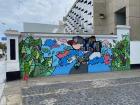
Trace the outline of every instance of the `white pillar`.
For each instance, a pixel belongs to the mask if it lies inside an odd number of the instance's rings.
[[[19,66],[19,49],[18,45],[19,43],[18,38],[20,34],[20,33],[15,30],[7,30],[5,33],[5,34],[7,37],[7,63],[6,68],[8,73],[9,72],[20,71]],[[15,59],[11,59],[10,54],[10,41],[11,39],[15,40],[15,51],[16,55],[15,53]]]
[[[130,37],[130,26],[122,25],[117,25],[116,29],[117,27],[117,31],[118,41],[119,41],[123,39],[123,36],[129,35]]]

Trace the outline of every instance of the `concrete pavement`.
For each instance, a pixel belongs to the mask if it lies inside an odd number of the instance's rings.
[[[6,72],[6,64],[4,59],[6,58],[2,58],[1,60],[0,58],[0,105],[2,105],[3,101],[2,103],[3,99],[3,96],[2,98],[4,88],[5,86]]]
[[[134,70],[136,71],[130,70],[132,71],[118,72],[103,73],[91,74],[82,74],[76,75],[64,76],[60,76],[41,78],[32,78],[26,83],[25,81],[21,80],[10,82],[6,83],[6,85],[4,91],[4,96],[6,97],[6,101],[7,105],[21,105],[22,99],[24,99],[23,105],[29,105],[28,103],[25,102],[31,101],[31,100],[27,98],[23,98],[24,96],[23,91],[21,91],[23,88],[28,90],[29,89],[35,86],[39,87],[38,86],[40,87],[36,89],[35,93],[37,93],[37,91],[41,90],[43,91],[44,89],[39,89],[42,87],[47,85],[58,84],[56,83],[60,84],[62,83],[71,84],[67,86],[69,86],[74,83],[74,84],[78,84],[75,86],[81,86],[80,88],[84,89],[82,91],[88,92],[85,88],[81,88],[84,87],[82,82],[88,82],[83,84],[88,84],[89,81],[95,81],[91,83],[96,83],[96,86],[100,86],[103,87],[107,85],[109,83],[111,83],[107,81],[109,80],[123,78],[131,78],[140,77],[140,70]],[[69,94],[67,95],[75,95],[77,93],[72,92],[74,94],[72,94],[69,91],[69,89],[63,89],[64,87],[68,85],[63,85],[63,88],[61,89],[56,89],[56,92],[62,92],[62,94],[66,92]],[[134,80],[136,79],[132,79],[133,80],[131,83],[135,85],[135,82],[138,88],[139,86],[140,85],[136,83],[138,82]],[[54,102],[58,100],[56,99],[55,99],[51,98],[52,103],[56,103]],[[45,94],[41,97],[48,97],[45,95],[48,93],[44,93]],[[127,87],[127,83],[126,86],[125,85],[124,90]],[[32,99],[36,99],[36,97],[32,97]],[[112,91],[114,90],[114,92],[116,88],[113,88]],[[47,104],[40,104],[43,105],[49,105]],[[130,81],[131,79],[128,79],[130,80],[126,80],[126,81]],[[60,85],[56,85],[57,88]],[[76,88],[74,87],[70,87],[74,89]],[[88,90],[92,91],[91,88]],[[123,82],[121,84],[125,83],[127,82]],[[35,104],[30,104],[30,105],[34,105]],[[41,94],[40,92],[37,94]],[[84,94],[86,93],[82,93],[80,94]],[[121,88],[120,86],[119,90]],[[62,98],[64,98],[63,95]],[[40,99],[42,100],[44,98]],[[44,88],[46,89],[47,87]],[[46,99],[45,102],[47,101]],[[39,103],[38,105],[40,105]],[[114,105],[113,103],[112,105]],[[119,103],[118,105],[120,105]],[[79,91],[80,93],[80,90]]]
[[[83,81],[79,82],[63,83],[47,85],[34,86],[27,88],[22,89],[22,93],[23,105],[140,105],[140,90],[139,92],[140,86],[140,77],[136,78],[126,78],[116,79],[96,80]]]

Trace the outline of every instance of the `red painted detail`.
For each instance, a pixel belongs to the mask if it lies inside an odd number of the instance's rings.
[[[104,60],[105,64],[108,64],[106,65],[110,64],[110,57],[107,53],[105,56],[104,54]]]
[[[64,51],[64,53],[60,52],[57,54],[57,57],[60,59],[68,55],[69,51]]]

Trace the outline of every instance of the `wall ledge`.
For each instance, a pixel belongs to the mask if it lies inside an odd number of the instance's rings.
[[[130,29],[131,27],[130,26],[122,25],[117,25],[116,28],[119,29]]]

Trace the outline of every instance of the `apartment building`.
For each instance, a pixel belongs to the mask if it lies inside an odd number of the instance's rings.
[[[140,0],[94,0],[93,10],[94,14],[93,19],[94,23],[93,28],[94,26],[94,33],[97,34],[115,34],[116,32],[116,25],[130,25],[131,27],[131,33],[130,37],[132,41],[135,41],[140,40]]]
[[[68,13],[64,18],[65,26],[65,32],[68,33],[84,33],[91,34],[89,33],[96,34],[116,34],[116,25],[130,25],[131,27],[131,36],[130,36],[132,41],[140,40],[140,34],[139,36],[140,30],[140,0],[76,0],[76,1]]]
[[[82,34],[87,33],[91,33],[89,34],[93,33],[94,28],[93,27],[93,0],[77,0],[74,4],[70,10],[64,18],[65,26],[65,32],[68,33],[80,33]]]

